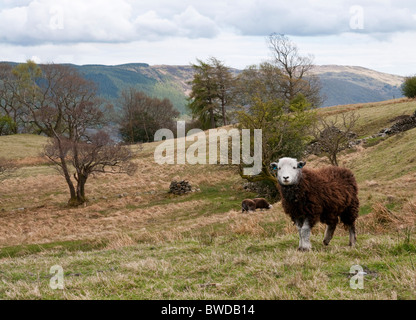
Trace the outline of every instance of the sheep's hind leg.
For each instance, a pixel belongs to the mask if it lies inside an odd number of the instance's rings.
[[[356,242],[356,236],[355,227],[355,223],[349,226],[349,246],[354,246]]]
[[[331,240],[333,236],[334,232],[336,228],[336,224],[328,224],[326,228],[324,237],[323,244],[327,246]]]

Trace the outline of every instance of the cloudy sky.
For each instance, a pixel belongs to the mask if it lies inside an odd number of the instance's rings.
[[[405,75],[416,75],[416,1],[412,0],[290,0],[138,0],[0,0],[0,60],[21,62],[31,59],[40,62],[113,65],[134,62],[143,62],[151,64],[187,64],[213,56],[232,67],[241,68],[264,61],[270,57],[266,37],[273,32],[286,34],[299,46],[301,53],[314,55],[316,64],[356,65],[394,74]]]

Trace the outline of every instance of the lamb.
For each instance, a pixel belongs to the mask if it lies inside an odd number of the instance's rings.
[[[242,201],[242,212],[243,214],[245,210],[247,212],[254,211],[255,211],[256,207],[256,203],[252,200],[250,199],[246,199]]]
[[[245,212],[255,211],[257,208],[262,209],[268,209],[272,208],[272,205],[269,204],[266,199],[262,198],[256,198],[252,200],[251,199],[247,199],[243,200],[242,205],[242,212],[247,211]]]
[[[266,199],[262,198],[257,198],[253,199],[256,205],[256,210],[257,208],[262,209],[271,209],[272,207],[272,205],[268,203],[268,201]]]
[[[359,210],[358,189],[354,175],[349,169],[330,166],[315,170],[303,168],[307,162],[297,161],[297,159],[284,157],[270,164],[272,171],[277,173],[277,177],[284,210],[290,217],[298,229],[300,238],[298,251],[309,251],[312,247],[310,241],[310,231],[319,220],[323,223],[327,224],[323,242],[327,246],[332,238],[337,225],[340,220],[349,231],[349,245],[354,246],[356,242],[355,220],[357,219]]]

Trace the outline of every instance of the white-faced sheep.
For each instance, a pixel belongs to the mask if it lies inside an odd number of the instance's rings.
[[[262,198],[256,198],[252,200],[250,199],[246,199],[242,201],[242,210],[243,214],[246,210],[246,212],[254,211],[257,209],[268,209],[272,208],[272,205],[269,204],[266,199]]]
[[[311,229],[319,220],[327,225],[323,242],[327,246],[332,238],[337,225],[340,220],[349,231],[349,245],[352,246],[356,243],[355,221],[358,216],[359,205],[358,194],[358,188],[353,173],[348,169],[334,166],[330,166],[315,170],[303,168],[306,163],[292,158],[285,157],[276,162],[270,164],[272,171],[277,172],[277,176],[279,184],[279,190],[282,200],[282,205],[286,214],[288,214],[297,227],[299,232],[299,250],[304,251],[311,250],[310,235]]]

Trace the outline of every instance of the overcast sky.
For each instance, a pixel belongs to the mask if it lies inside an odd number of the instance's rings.
[[[241,69],[249,65],[256,64],[268,59],[270,55],[266,40],[267,36],[273,32],[286,34],[299,46],[301,53],[314,55],[316,64],[333,64],[362,66],[384,72],[402,75],[416,75],[416,1],[412,0],[324,0],[233,0],[139,0],[0,0],[0,60],[22,62],[32,58],[37,62],[114,65],[132,62],[184,65],[213,56],[223,61],[226,65]]]

